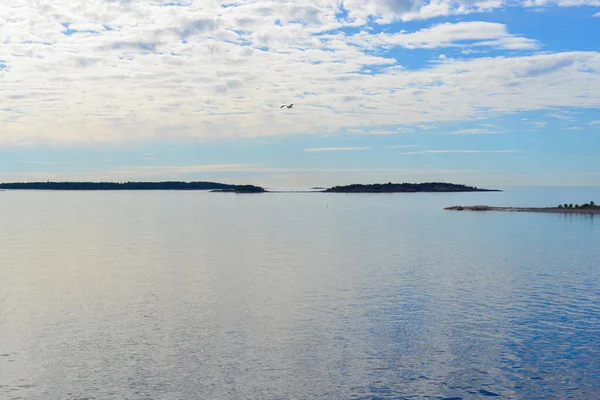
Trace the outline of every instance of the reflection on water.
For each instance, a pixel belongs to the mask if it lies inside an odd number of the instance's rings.
[[[332,399],[475,398],[500,395],[504,398],[600,398],[600,245],[600,227],[590,216],[525,213],[456,213],[440,210],[450,204],[504,204],[527,198],[529,205],[541,205],[559,193],[520,189],[512,193],[373,195],[313,194],[271,194],[254,196],[214,193],[160,192],[75,193],[71,192],[3,192],[0,198],[0,276],[0,399],[31,399],[328,398]],[[600,198],[600,190],[589,188],[572,202]]]

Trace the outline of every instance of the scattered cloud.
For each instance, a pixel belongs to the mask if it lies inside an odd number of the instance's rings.
[[[575,120],[574,114],[567,111],[561,111],[559,112],[555,112],[547,114],[545,115],[548,117],[565,120],[567,121],[571,121]]]
[[[488,129],[476,128],[472,128],[470,129],[457,130],[449,133],[452,134],[457,135],[472,134],[493,134],[502,133],[498,131],[492,131]]]
[[[22,163],[40,165],[61,165],[72,164],[72,162],[68,162],[60,161],[62,162],[44,161],[18,161],[18,163]]]
[[[534,122],[529,122],[536,128],[544,128],[548,123],[549,122],[541,121],[532,121]]]
[[[185,174],[213,172],[223,173],[240,172],[249,172],[263,174],[314,173],[312,174],[330,173],[334,174],[345,173],[381,173],[392,172],[397,173],[410,172],[420,174],[468,173],[475,172],[471,169],[408,169],[386,168],[293,168],[271,167],[263,165],[249,164],[225,164],[221,165],[192,165],[170,166],[124,166],[105,172],[112,174],[118,173],[124,175],[153,173],[174,174],[178,175]]]
[[[119,171],[126,173],[124,174],[130,173],[135,170],[140,171],[160,171],[175,174],[205,172],[239,172],[248,171],[257,166],[254,164],[208,164],[204,165],[195,165],[173,166],[123,166],[119,167]]]
[[[328,148],[305,148],[304,151],[309,152],[321,152],[340,151],[361,151],[368,150],[371,148],[369,147],[332,147]]]
[[[583,130],[584,128],[576,126],[571,126],[573,127],[564,127],[560,129],[562,130]]]
[[[443,16],[467,14],[478,12],[489,11],[501,7],[503,3],[501,0],[474,0],[470,1],[458,0],[423,1],[407,0],[346,0],[343,4],[348,13],[348,17],[363,22],[370,18],[380,23],[387,23],[399,20],[405,21],[416,20],[421,20]]]
[[[521,150],[429,150],[425,151],[421,151],[411,152],[399,153],[405,155],[432,154],[436,154],[459,153],[513,153],[523,151]]]
[[[439,128],[437,127],[439,126],[428,124],[420,124],[416,126],[416,127],[422,130],[431,130]]]
[[[390,128],[389,129],[383,128],[379,128],[379,129],[371,127],[362,127],[360,128],[350,128],[346,129],[348,133],[360,134],[365,135],[363,134],[376,135],[390,135],[397,134],[406,133],[410,130],[404,127]]]
[[[419,147],[421,146],[413,145],[396,145],[394,146],[387,146],[386,148],[390,149],[405,148],[412,148]]]
[[[600,18],[600,12],[599,12],[595,14],[594,13],[593,17],[597,17]]]
[[[358,34],[347,36],[341,33],[331,36],[324,36],[328,38],[344,39],[355,45],[365,48],[390,47],[397,46],[410,49],[423,48],[428,49],[450,47],[492,47],[515,50],[535,49],[539,46],[535,40],[519,37],[508,33],[506,25],[502,24],[478,21],[471,22],[443,23],[411,33],[400,32],[391,34],[385,33],[373,34],[363,31]],[[439,59],[443,61],[449,58],[442,54]]]
[[[600,0],[526,0],[524,3],[525,7],[536,7],[553,6],[566,7],[589,6],[600,6]]]
[[[596,125],[600,124],[600,120],[597,120],[589,122],[589,125]]]
[[[190,0],[167,8],[162,0],[86,2],[82,0],[58,0],[38,6],[24,0],[15,0],[0,12],[1,37],[0,62],[3,95],[0,99],[0,145],[11,145],[29,141],[66,145],[78,145],[200,138],[205,139],[304,134],[334,134],[351,129],[373,134],[391,134],[398,131],[381,128],[399,124],[412,128],[479,119],[523,111],[555,110],[563,107],[600,108],[600,51],[553,51],[500,23],[483,21],[441,22],[436,17],[477,13],[518,5],[499,0],[450,0],[428,1],[402,0],[321,0],[300,4],[268,0],[200,1]],[[444,49],[444,56],[416,68],[398,54],[414,49]],[[530,7],[593,5],[600,0],[538,0],[525,4]],[[398,32],[394,21],[424,20],[422,27]],[[281,102],[298,103],[293,110],[279,110]],[[462,50],[466,58],[453,58]],[[542,47],[546,52],[531,52]]]

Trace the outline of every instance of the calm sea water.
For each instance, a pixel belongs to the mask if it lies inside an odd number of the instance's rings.
[[[374,399],[425,398],[588,399],[600,398],[600,216],[524,213],[478,213],[442,211],[446,205],[480,205],[549,206],[566,202],[600,201],[600,188],[509,188],[503,193],[422,194],[273,194],[245,195],[193,192],[0,192],[0,399]]]

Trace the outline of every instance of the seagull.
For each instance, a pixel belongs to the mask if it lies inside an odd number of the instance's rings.
[[[280,109],[286,107],[286,108],[290,109],[292,108],[294,104],[289,104],[291,105],[282,105],[280,108]]]

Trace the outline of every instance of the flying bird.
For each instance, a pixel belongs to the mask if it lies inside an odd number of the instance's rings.
[[[282,105],[280,108],[280,109],[286,107],[286,108],[290,109],[292,108],[294,104],[289,104],[291,105]]]

